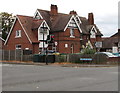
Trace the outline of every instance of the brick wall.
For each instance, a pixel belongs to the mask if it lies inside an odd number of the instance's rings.
[[[8,40],[7,44],[5,46],[5,50],[15,50],[17,44],[20,44],[22,49],[29,48],[31,51],[32,49],[34,54],[35,53],[39,50],[36,49],[38,49],[38,45],[32,45],[29,41],[25,33],[20,24],[18,20],[17,20],[15,25],[14,26],[14,27],[11,34],[9,39]],[[21,37],[16,38],[18,37],[14,37],[16,36],[16,32],[17,30],[21,30]],[[35,47],[36,48],[34,48],[34,47]],[[35,52],[34,50],[35,49]]]
[[[74,29],[74,34],[75,38],[70,37],[70,30],[68,27],[65,32],[58,32],[54,33],[55,37],[55,41],[59,44],[57,46],[57,51],[61,53],[72,53],[73,50],[73,53],[77,53],[80,52],[80,33],[78,29]],[[65,43],[66,45],[68,47],[65,47]]]
[[[96,36],[96,41],[102,41],[102,40],[101,36]]]

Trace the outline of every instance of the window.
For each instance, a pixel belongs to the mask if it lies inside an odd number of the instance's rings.
[[[65,48],[68,48],[68,44],[65,44]]]
[[[74,29],[72,28],[70,28],[70,37],[74,37]]]
[[[16,33],[16,37],[21,37],[21,30],[17,30]]]
[[[16,50],[17,50],[21,49],[21,45],[19,44],[17,45],[16,46]]]

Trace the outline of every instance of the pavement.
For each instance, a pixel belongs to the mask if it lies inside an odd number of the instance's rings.
[[[80,67],[114,67],[119,65],[115,65],[103,64],[80,64],[72,63],[64,62],[62,63],[48,63],[49,66],[55,66],[68,67],[77,67],[75,68]],[[46,63],[34,62],[27,62],[13,61],[0,61],[2,64],[14,64],[27,65],[35,65],[42,66],[46,65]]]

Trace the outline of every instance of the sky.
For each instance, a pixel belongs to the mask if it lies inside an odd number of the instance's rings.
[[[118,4],[119,0],[2,0],[1,3],[0,8],[0,12],[4,12],[13,13],[13,15],[17,15],[17,14],[21,15],[34,16],[34,14],[36,10],[37,9],[50,10],[50,5],[53,4],[57,5],[58,7],[58,12],[63,13],[64,13],[68,14],[71,10],[75,10],[79,16],[85,17],[88,18],[88,13],[92,12],[94,15],[95,24],[98,26],[99,30],[103,33],[104,37],[107,37],[112,35],[116,33],[118,28]]]

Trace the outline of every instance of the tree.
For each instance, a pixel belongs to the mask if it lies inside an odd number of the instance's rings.
[[[2,38],[6,40],[8,34],[12,25],[14,20],[12,14],[10,14],[6,12],[1,12],[0,15],[0,21],[1,25],[0,23],[2,32]]]

